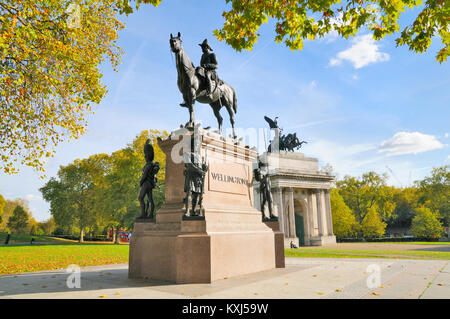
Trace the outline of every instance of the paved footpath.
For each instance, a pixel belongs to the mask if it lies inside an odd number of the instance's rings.
[[[398,243],[374,243],[370,242],[362,243],[358,242],[356,243],[339,243],[331,245],[321,246],[301,246],[300,249],[309,249],[313,250],[317,249],[350,250],[365,250],[400,251],[429,251],[446,252],[450,252],[450,244],[430,244]]]
[[[81,269],[81,288],[68,288],[66,282],[69,275],[65,270],[40,272],[0,276],[0,298],[105,298],[109,299],[126,298],[292,298],[421,298],[441,298],[450,299],[450,261],[442,260],[369,259],[293,258],[286,258],[287,267],[283,269],[275,269],[254,274],[221,280],[211,284],[172,284],[164,282],[148,280],[131,280],[127,279],[128,264],[121,264],[86,267]]]

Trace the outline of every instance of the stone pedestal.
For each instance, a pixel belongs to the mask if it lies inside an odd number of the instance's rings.
[[[280,230],[280,226],[278,221],[268,221],[264,223],[273,230],[275,237],[274,236],[275,250],[275,262],[276,268],[285,268],[284,242],[284,235]]]
[[[207,159],[209,170],[205,178],[205,190],[203,198],[204,218],[187,219],[182,218],[184,211],[184,164],[182,158],[182,152],[190,150],[191,132],[186,136],[187,130],[181,129],[172,133],[170,137],[158,144],[166,155],[166,170],[165,203],[156,213],[156,219],[152,221],[136,221],[130,244],[129,278],[150,278],[179,283],[208,283],[221,279],[271,269],[277,267],[284,267],[284,251],[279,238],[279,232],[262,222],[261,214],[254,206],[252,179],[252,164],[256,159],[257,153],[232,139],[201,129],[196,130],[195,138],[202,156]]]

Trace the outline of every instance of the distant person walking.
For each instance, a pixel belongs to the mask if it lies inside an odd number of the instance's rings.
[[[290,243],[290,248],[298,248],[294,243],[292,240]]]
[[[5,245],[7,245],[9,242],[11,235],[9,234],[8,233],[5,241]]]

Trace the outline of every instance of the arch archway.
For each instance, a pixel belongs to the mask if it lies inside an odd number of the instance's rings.
[[[302,200],[296,199],[294,201],[294,211],[296,236],[299,240],[299,244],[303,246],[305,245],[306,229],[306,217],[307,219],[306,206]]]

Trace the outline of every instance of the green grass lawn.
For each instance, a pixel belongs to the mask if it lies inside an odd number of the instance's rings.
[[[30,243],[32,237],[33,238],[34,238],[36,243],[37,242],[53,242],[58,241],[58,238],[56,238],[48,236],[35,236],[19,234],[11,234],[11,237],[9,243]],[[5,240],[6,240],[7,234],[3,233],[0,233],[0,244],[4,244]]]
[[[303,249],[285,249],[285,257],[302,257],[325,258],[395,258],[418,259],[435,259],[450,260],[450,252],[428,251],[404,251],[400,250],[396,251],[388,250],[365,250],[343,249],[329,249],[325,248]]]
[[[16,246],[0,246],[0,275],[47,270],[54,270],[67,267],[72,264],[76,264],[82,267],[89,266],[107,264],[124,263],[128,262],[129,245],[115,245],[107,244],[103,245],[95,244],[70,244],[66,245],[38,245]]]

